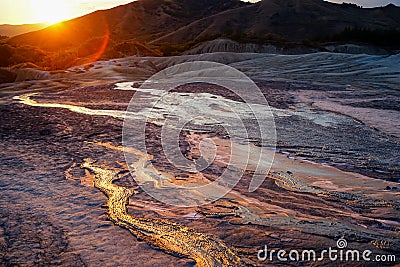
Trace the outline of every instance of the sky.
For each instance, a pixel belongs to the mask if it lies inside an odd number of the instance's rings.
[[[96,10],[103,9],[108,9],[119,5],[128,3],[134,0],[0,0],[0,24],[28,24],[42,22],[56,22],[62,20],[70,19],[87,14]]]
[[[80,16],[99,9],[106,9],[133,1],[131,0],[0,0],[0,24],[28,24],[42,22],[47,22],[52,23]],[[330,0],[328,1],[339,3],[345,2],[354,3],[366,7],[383,6],[391,3],[400,6],[400,0]],[[253,0],[250,2],[257,2],[257,0]]]

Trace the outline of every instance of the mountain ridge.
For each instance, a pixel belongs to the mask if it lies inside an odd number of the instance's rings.
[[[202,42],[220,38],[230,39],[242,43],[253,43],[276,46],[278,51],[283,47],[296,51],[293,46],[309,46],[311,49],[301,49],[297,51],[324,51],[325,43],[350,42],[387,46],[391,46],[388,51],[398,51],[400,47],[400,7],[393,5],[376,8],[361,8],[352,4],[337,4],[319,0],[265,0],[255,3],[247,3],[237,0],[140,0],[106,10],[99,10],[84,16],[50,26],[44,29],[15,36],[7,40],[5,46],[0,47],[0,65],[4,66],[29,62],[52,69],[66,68],[73,65],[94,61],[101,58],[105,59],[136,55],[145,56],[176,55],[192,48]]]
[[[243,7],[239,9],[225,11],[196,21],[162,37],[153,41],[153,43],[157,43],[170,42],[174,43],[185,42],[189,40],[203,37],[206,35],[213,35],[231,30],[260,35],[271,33],[280,35],[290,40],[297,41],[304,39],[309,39],[328,36],[338,34],[347,28],[389,29],[393,28],[400,29],[400,7],[389,5],[385,7],[373,8],[360,8],[352,5],[348,6],[344,6],[319,0],[287,0],[283,1],[275,0],[264,0],[247,7]]]
[[[72,40],[76,38],[75,43],[81,43],[89,38],[99,37],[106,34],[110,30],[110,38],[116,42],[132,39],[136,39],[140,41],[145,42],[159,36],[165,32],[173,31],[186,24],[190,21],[194,21],[199,17],[205,16],[206,11],[212,14],[221,10],[238,6],[247,5],[239,0],[224,0],[220,1],[210,0],[202,0],[198,1],[190,0],[176,1],[164,0],[140,0],[106,10],[99,10],[84,16],[57,24],[51,26],[45,29],[20,35],[9,39],[9,44],[20,44],[22,43],[37,46],[43,49],[59,49],[60,46],[66,46],[73,45],[73,42],[67,42],[66,39]],[[200,2],[209,8],[198,9],[188,10]],[[181,5],[173,6],[177,2]]]
[[[229,31],[252,33],[258,35],[270,33],[280,35],[291,40],[307,39],[337,34],[346,28],[389,29],[393,28],[400,29],[400,8],[392,4],[385,7],[371,8],[360,8],[354,5],[345,4],[341,5],[320,0],[265,0],[251,4],[235,0],[202,0],[198,1],[190,0],[177,1],[169,0],[141,0],[109,9],[96,11],[84,16],[51,26],[41,30],[16,36],[10,39],[9,44],[27,44],[50,50],[74,44],[79,43],[88,39],[105,35],[110,30],[110,39],[116,42],[132,39],[153,44],[159,44],[165,42],[180,43]],[[68,39],[69,44],[64,40]]]
[[[22,34],[42,29],[46,27],[48,23],[38,23],[34,24],[23,24],[19,25],[7,24],[0,24],[0,35],[2,36],[13,37]]]

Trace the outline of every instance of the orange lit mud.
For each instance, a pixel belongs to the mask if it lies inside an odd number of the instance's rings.
[[[354,224],[307,214],[301,214],[289,208],[284,208],[264,202],[246,195],[234,189],[224,198],[234,204],[222,211],[217,208],[207,206],[198,210],[202,215],[212,218],[233,218],[229,221],[234,224],[245,225],[249,224],[267,227],[277,227],[288,231],[295,230],[307,234],[316,234],[334,239],[343,235],[350,241],[359,241],[368,242],[380,249],[397,250],[400,246],[396,234],[386,233],[369,230]],[[332,190],[312,185],[315,178],[304,176],[305,172],[313,170],[320,173],[319,179],[333,175],[339,179],[332,181],[336,184],[335,188],[340,188],[344,186],[341,175],[345,177],[344,182],[355,174],[343,172],[332,167],[322,166],[308,162],[290,159],[278,154],[273,166],[274,170],[285,169],[296,166],[296,177],[292,174],[279,171],[271,171],[266,178],[275,180],[277,186],[285,190],[298,193],[315,195],[318,199],[342,203],[346,206],[358,208],[386,208],[393,209],[395,214],[399,208],[399,203],[392,200],[387,200],[376,197],[360,194],[359,185],[353,184],[353,189],[356,193]],[[154,177],[169,177],[169,182],[176,182],[176,177],[155,168],[151,165],[145,164],[147,157],[153,159],[152,156],[135,150],[129,149],[128,153],[136,154],[139,158],[135,165],[136,175],[155,174],[148,176],[148,182],[155,182]],[[213,140],[221,150],[228,149],[232,146],[236,146],[239,150],[242,145],[230,142],[229,140],[212,137]],[[103,143],[95,141],[93,145],[102,146],[112,150],[123,151],[123,147],[113,145],[109,143]],[[191,142],[196,142],[208,135],[191,133],[190,138]],[[229,161],[228,155],[217,155],[216,161],[222,165]],[[360,214],[351,214],[344,210],[339,212],[346,216],[362,219],[367,218]],[[371,179],[376,183],[386,184],[385,181]],[[361,176],[362,180],[372,180],[368,177]],[[259,148],[251,146],[255,153]],[[241,168],[240,163],[235,166]],[[218,203],[225,203],[221,199]],[[252,166],[250,161],[250,172]]]
[[[181,209],[160,204],[138,195],[131,207],[142,215],[136,217],[128,214],[126,205],[129,198],[133,194],[132,189],[118,186],[112,183],[118,176],[118,171],[90,162],[83,163],[88,172],[77,174],[76,168],[81,162],[81,157],[78,164],[64,174],[69,180],[81,176],[80,183],[89,187],[94,179],[94,186],[104,192],[109,198],[107,204],[109,216],[114,223],[127,229],[150,244],[171,254],[182,255],[195,260],[199,266],[216,265],[225,265],[224,260],[230,260],[232,265],[242,264],[237,255],[244,261],[265,242],[273,244],[276,240],[288,247],[316,247],[316,244],[326,244],[343,236],[355,246],[361,246],[366,249],[387,250],[396,252],[400,250],[399,235],[399,198],[398,183],[368,177],[368,173],[364,175],[296,158],[290,158],[281,154],[276,154],[271,170],[262,186],[256,192],[248,193],[248,176],[222,199],[203,207]],[[215,156],[213,170],[207,173],[181,173],[158,153],[157,126],[163,126],[162,114],[169,110],[167,105],[161,107],[151,116],[152,128],[147,153],[134,150],[124,152],[134,154],[135,160],[131,166],[122,165],[121,171],[126,171],[130,166],[133,176],[140,175],[143,182],[154,184],[155,189],[168,189],[170,184],[186,185],[191,183],[204,184],[214,180],[219,172],[227,168],[229,162],[233,170],[243,171],[245,175],[255,173],[257,164],[268,164],[267,159],[258,160],[257,155],[262,148],[249,143],[242,144],[234,143],[231,139],[209,134],[201,134],[192,131],[184,138],[188,143],[187,155],[191,159],[209,155],[215,144],[217,152]],[[121,119],[127,114],[120,110],[109,110],[112,105],[96,108],[86,108],[84,101],[93,101],[95,97],[74,102],[48,103],[52,101],[62,101],[57,98],[37,98],[32,93],[13,98],[24,104],[30,106],[70,110],[86,119],[85,115],[104,116]],[[111,166],[115,157],[122,162],[124,148],[118,144],[117,135],[105,138],[98,134],[87,138],[88,151],[97,151],[100,146],[108,149],[109,159],[104,159],[106,166]],[[224,235],[231,227],[232,232],[244,234],[233,241],[227,241]],[[238,254],[219,241],[201,233],[216,235],[236,248]],[[280,109],[275,111],[278,117],[288,118],[293,111]],[[248,244],[249,254],[243,253],[242,236],[250,236]],[[142,118],[146,115],[145,111],[138,109],[137,113],[127,113],[134,118]],[[334,127],[329,127],[331,120],[321,121],[317,123],[331,132]],[[250,149],[252,155],[246,167],[243,161],[244,155]],[[149,211],[167,220],[148,219]],[[290,134],[301,141],[305,138],[294,133]],[[236,157],[232,158],[231,149],[237,149]],[[177,220],[183,224],[172,223],[171,219]],[[97,157],[98,154],[91,154],[84,157]],[[186,197],[175,193],[177,199]],[[144,101],[153,94],[145,94]],[[295,116],[303,116],[305,112],[299,112]],[[209,151],[200,151],[201,141],[204,149]],[[306,120],[315,118],[306,114]],[[266,150],[265,155],[274,152]],[[97,143],[94,138],[104,141]],[[160,164],[148,164],[149,161]],[[348,123],[347,118],[340,118]]]
[[[108,198],[106,205],[108,209],[108,216],[115,224],[127,229],[137,237],[147,241],[150,244],[163,250],[168,253],[185,256],[196,261],[198,267],[213,266],[243,266],[245,265],[237,255],[227,246],[221,241],[217,239],[195,231],[180,224],[165,220],[141,218],[128,214],[126,207],[130,196],[134,194],[133,190],[112,183],[118,179],[118,172],[95,165],[93,160],[88,159],[80,166],[95,173],[95,179],[94,183],[95,187],[102,191]]]
[[[112,110],[97,110],[79,106],[66,104],[54,103],[39,103],[31,98],[31,96],[38,95],[37,93],[30,93],[32,94],[27,94],[19,96],[14,97],[13,99],[18,100],[22,103],[26,105],[37,107],[56,108],[60,108],[67,109],[74,112],[83,114],[103,116],[109,116],[117,118],[122,118],[126,115],[124,111]]]

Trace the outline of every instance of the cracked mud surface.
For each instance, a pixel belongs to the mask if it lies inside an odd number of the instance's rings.
[[[93,110],[123,111],[134,92],[115,90],[115,81],[103,81],[97,84],[77,81],[73,83],[60,80],[28,82],[13,85],[15,90],[2,88],[2,101],[0,107],[0,152],[2,165],[0,187],[0,266],[133,266],[184,266],[205,266],[217,257],[201,261],[202,252],[193,252],[197,246],[196,235],[207,237],[201,242],[206,242],[212,236],[214,252],[235,251],[228,257],[233,265],[240,265],[238,259],[256,266],[266,265],[257,260],[257,251],[265,245],[272,249],[294,249],[335,247],[337,239],[345,237],[350,248],[368,249],[377,254],[399,254],[400,227],[398,203],[399,196],[398,137],[377,131],[351,117],[320,110],[314,107],[298,105],[299,96],[310,97],[309,92],[301,91],[303,85],[280,82],[264,82],[265,90],[275,97],[272,105],[277,115],[278,149],[287,154],[277,154],[271,173],[257,191],[249,194],[248,189],[253,168],[251,164],[233,191],[218,201],[196,208],[171,207],[155,200],[144,192],[129,173],[122,150],[122,117],[109,114],[88,114],[53,105],[43,106],[42,103],[84,107]],[[227,167],[228,151],[232,146],[242,150],[241,144],[233,144],[218,127],[206,126],[200,131],[183,131],[180,137],[181,150],[188,159],[200,160],[199,142],[205,138],[213,140],[217,147],[219,157],[198,176],[179,170],[169,163],[162,151],[160,125],[148,124],[146,141],[155,171],[171,175],[171,182],[182,184],[195,180],[203,182],[212,181]],[[81,169],[80,165],[86,158],[96,159],[96,166],[117,172],[119,180],[112,181],[116,187],[128,190],[119,204],[123,210],[125,202],[129,219],[120,227],[117,219],[107,214],[107,198],[95,186],[98,172]],[[191,237],[181,236],[185,249],[176,245],[169,236],[157,231],[164,228],[166,232],[177,231],[174,237],[185,231],[192,233]],[[153,232],[126,225],[132,218],[152,224]],[[12,97],[40,93],[29,97],[38,105],[26,105]],[[208,88],[182,88],[182,93],[204,92]],[[305,159],[318,162],[342,164],[339,169],[322,164],[311,163]],[[255,153],[259,148],[255,140],[253,147]],[[324,261],[317,264],[329,266],[330,262]],[[361,262],[352,265],[363,266],[368,264]],[[224,92],[213,91],[216,96]],[[239,163],[233,168],[241,169]],[[283,263],[269,262],[274,265]],[[358,107],[362,104],[350,104]]]

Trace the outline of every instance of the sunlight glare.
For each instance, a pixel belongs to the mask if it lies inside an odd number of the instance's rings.
[[[67,19],[69,16],[69,9],[68,0],[31,0],[32,11],[34,12],[35,20],[38,22],[45,22],[53,24]]]

